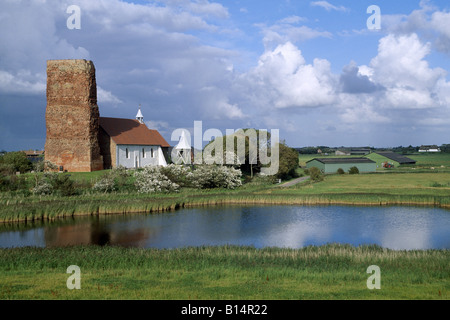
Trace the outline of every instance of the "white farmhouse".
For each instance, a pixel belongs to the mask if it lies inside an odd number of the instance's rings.
[[[140,108],[135,120],[131,119],[101,117],[99,119],[99,139],[101,152],[103,156],[104,168],[112,168],[122,166],[129,168],[137,168],[152,165],[157,165],[166,166],[167,164],[165,156],[170,146],[157,130],[153,130],[148,128],[143,121],[143,117]]]
[[[440,148],[436,145],[423,145],[419,148],[419,152],[441,152]]]

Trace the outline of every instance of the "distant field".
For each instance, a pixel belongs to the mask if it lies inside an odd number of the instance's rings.
[[[408,157],[412,159],[417,161],[416,166],[433,166],[437,167],[442,165],[446,167],[450,167],[450,153],[438,153],[434,154],[430,153],[424,153],[420,154],[406,155]]]
[[[450,196],[450,173],[404,173],[402,174],[386,174],[332,175],[326,176],[324,181],[307,185],[300,185],[294,187],[299,194],[319,194],[324,195],[332,193],[349,194],[376,194],[407,195],[413,197],[417,195],[444,196]]]
[[[405,156],[412,159],[418,162],[414,165],[403,165],[399,167],[394,168],[394,170],[398,169],[402,169],[409,170],[412,168],[419,169],[439,170],[444,171],[450,171],[450,153],[417,153],[415,154],[405,154]],[[317,154],[299,154],[299,165],[303,167],[306,166],[306,162],[312,159],[317,158],[336,158],[359,157],[363,156],[342,156],[328,155],[328,156]],[[378,170],[381,171],[385,170],[381,167],[381,163],[386,159],[374,153],[371,154],[367,156],[367,157],[377,162]]]

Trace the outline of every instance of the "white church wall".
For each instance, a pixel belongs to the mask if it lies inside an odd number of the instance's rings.
[[[126,145],[118,145],[117,148],[118,152],[117,161],[117,166],[121,165],[127,168],[145,167],[151,165],[165,165],[166,163],[165,159],[160,146]]]

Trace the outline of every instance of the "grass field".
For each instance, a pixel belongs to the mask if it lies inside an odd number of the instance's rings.
[[[0,193],[0,221],[4,222],[40,219],[53,219],[62,217],[91,214],[123,213],[140,212],[157,212],[185,207],[233,203],[240,204],[296,204],[300,205],[329,204],[378,205],[424,205],[450,208],[450,173],[427,172],[429,173],[405,173],[345,175],[327,175],[322,182],[313,183],[309,181],[287,188],[281,188],[274,185],[249,183],[235,190],[219,189],[204,190],[190,189],[184,189],[180,192],[167,194],[139,194],[135,192],[91,193],[68,197],[56,196],[11,196],[7,193]]]
[[[300,249],[233,247],[228,246],[191,248],[165,250],[110,247],[74,247],[54,249],[25,248],[9,249],[0,249],[0,299],[217,299],[221,300],[232,299],[431,299],[450,299],[450,250],[398,251],[388,250],[373,246],[355,247],[340,245],[327,245],[319,247],[307,247]],[[81,273],[81,290],[69,290],[65,284],[69,276],[65,271],[69,265],[79,265]],[[380,267],[381,289],[368,290],[367,285],[369,275],[366,270],[371,264]]]

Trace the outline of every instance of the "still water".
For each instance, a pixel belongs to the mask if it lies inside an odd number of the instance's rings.
[[[223,245],[227,244],[260,247],[283,247],[298,248],[309,245],[320,245],[328,243],[348,243],[356,246],[364,244],[376,244],[386,248],[397,249],[450,249],[450,211],[445,209],[412,207],[364,207],[342,206],[220,206],[213,207],[186,209],[156,214],[114,215],[95,217],[83,217],[64,219],[54,222],[40,222],[14,225],[0,224],[0,247],[17,247],[24,246],[53,247],[83,244],[116,245],[133,247],[156,248],[169,248],[210,245]]]

